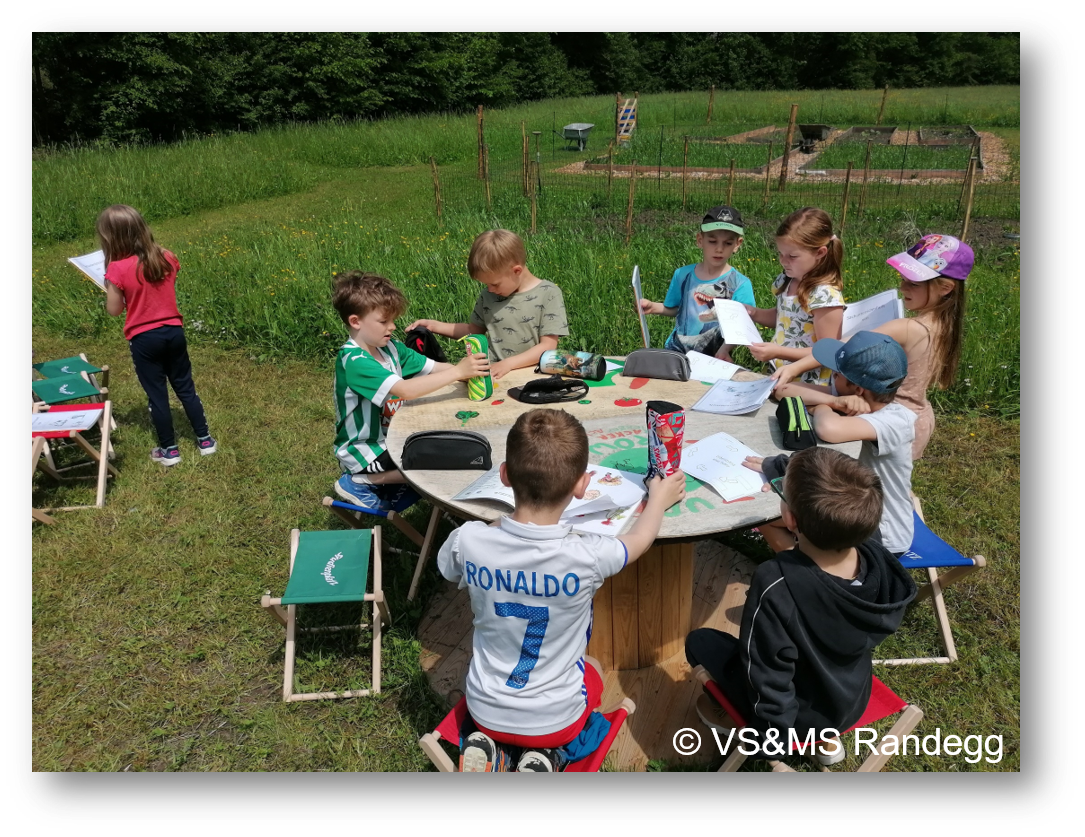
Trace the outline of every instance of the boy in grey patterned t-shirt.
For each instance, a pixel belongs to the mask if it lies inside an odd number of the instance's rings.
[[[468,323],[449,323],[433,320],[417,320],[408,327],[408,331],[421,326],[438,335],[458,339],[468,334],[487,334],[492,377],[497,380],[514,369],[535,366],[544,351],[557,349],[559,337],[569,335],[568,322],[561,291],[556,285],[533,275],[526,267],[526,249],[519,235],[506,230],[492,230],[478,236],[472,246],[468,259],[468,273],[484,285]]]

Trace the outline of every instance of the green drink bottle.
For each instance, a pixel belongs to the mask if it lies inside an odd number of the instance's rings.
[[[470,400],[480,401],[493,396],[493,382],[490,374],[469,378],[466,383]],[[488,341],[485,334],[470,334],[460,339],[465,343],[466,350],[469,355],[477,353],[488,354]]]

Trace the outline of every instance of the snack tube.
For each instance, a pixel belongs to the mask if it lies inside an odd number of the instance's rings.
[[[648,437],[648,467],[645,482],[650,481],[657,473],[667,477],[679,470],[681,463],[681,450],[684,432],[685,408],[670,402],[654,400],[646,404],[646,417]]]
[[[480,401],[491,397],[494,391],[492,377],[488,374],[475,377],[466,380],[469,399],[475,401]],[[485,355],[488,351],[488,340],[485,334],[470,334],[460,339],[465,343],[465,347],[468,354],[480,353]]]
[[[602,381],[606,374],[606,362],[604,357],[599,354],[586,352],[570,352],[555,350],[547,350],[541,356],[539,362],[539,372],[546,374],[555,374],[594,381]]]

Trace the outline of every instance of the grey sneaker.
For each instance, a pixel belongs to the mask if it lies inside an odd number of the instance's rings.
[[[157,462],[167,467],[170,467],[177,464],[181,461],[181,456],[177,446],[173,446],[165,449],[158,447],[152,449],[150,457],[152,461]]]
[[[540,748],[525,751],[522,755],[517,766],[517,772],[560,772],[564,766],[564,761],[557,750]]]

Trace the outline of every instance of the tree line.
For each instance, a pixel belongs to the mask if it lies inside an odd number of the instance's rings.
[[[100,141],[111,143],[170,141],[189,133],[247,130],[291,121],[366,118],[505,105],[547,98],[628,91],[653,92],[715,88],[726,90],[860,89],[1019,83],[1020,54],[1019,33],[911,33],[33,33],[33,144]]]

